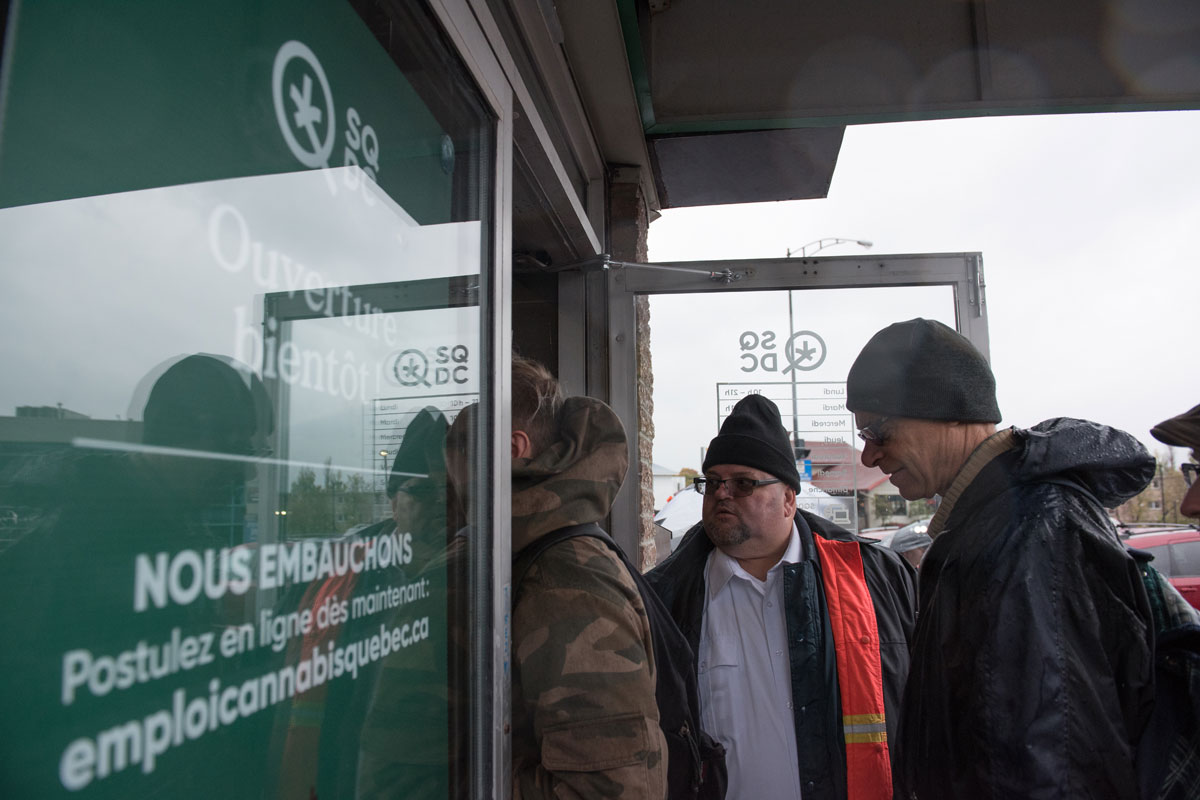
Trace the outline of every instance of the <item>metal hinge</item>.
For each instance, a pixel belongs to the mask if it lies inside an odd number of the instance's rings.
[[[986,283],[984,277],[981,254],[969,257],[969,265],[971,296],[969,302],[973,308],[977,317],[982,317],[986,300]]]

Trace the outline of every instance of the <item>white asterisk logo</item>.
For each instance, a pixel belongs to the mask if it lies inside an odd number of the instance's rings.
[[[326,75],[319,61],[309,47],[301,42],[293,40],[282,45],[275,58],[272,77],[273,97],[277,120],[284,138],[291,151],[302,164],[311,168],[328,167],[336,136],[335,115],[332,95]],[[302,71],[297,82],[294,69],[291,80],[285,80],[288,66],[295,59],[302,61],[299,67]],[[314,99],[314,77],[320,88],[321,97]],[[290,102],[290,110],[284,98],[285,81],[287,84],[287,98]],[[301,143],[298,132],[302,133],[308,143]],[[324,127],[324,137],[321,132],[320,127]]]

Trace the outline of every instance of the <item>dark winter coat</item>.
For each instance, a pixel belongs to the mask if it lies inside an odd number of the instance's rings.
[[[1105,511],[1139,492],[1153,476],[1154,461],[1129,434],[1081,420],[1054,419],[1027,430],[1013,430],[1015,445],[988,462],[949,507],[945,524],[924,559],[920,573],[920,607],[900,737],[901,784],[907,798],[1071,798],[1137,798],[1134,750],[1153,701],[1150,611],[1136,565],[1123,548]]]
[[[900,701],[909,662],[908,644],[914,627],[915,583],[912,567],[891,550],[862,539],[818,516],[799,510],[795,518],[801,541],[801,561],[784,566],[784,590],[793,705],[801,786],[805,800],[840,800],[846,797],[845,754],[835,652],[814,534],[830,540],[862,542],[863,570],[874,605],[879,633],[888,741],[894,744],[899,724]],[[700,522],[689,531],[674,553],[646,576],[688,639],[694,652],[698,652],[706,596],[704,582],[705,563],[713,547]]]

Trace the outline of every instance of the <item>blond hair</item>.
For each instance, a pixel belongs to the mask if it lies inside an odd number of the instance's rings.
[[[534,453],[539,453],[551,444],[557,436],[558,416],[565,400],[561,387],[552,373],[539,362],[514,354],[512,361],[512,427],[514,431],[522,431],[529,437]]]

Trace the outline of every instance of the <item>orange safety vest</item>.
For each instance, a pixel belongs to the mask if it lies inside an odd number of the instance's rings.
[[[874,607],[866,582],[860,546],[857,542],[832,541],[813,534],[822,566],[824,588],[834,638],[846,755],[848,800],[887,800],[892,797],[892,780],[887,738],[879,636]]]

